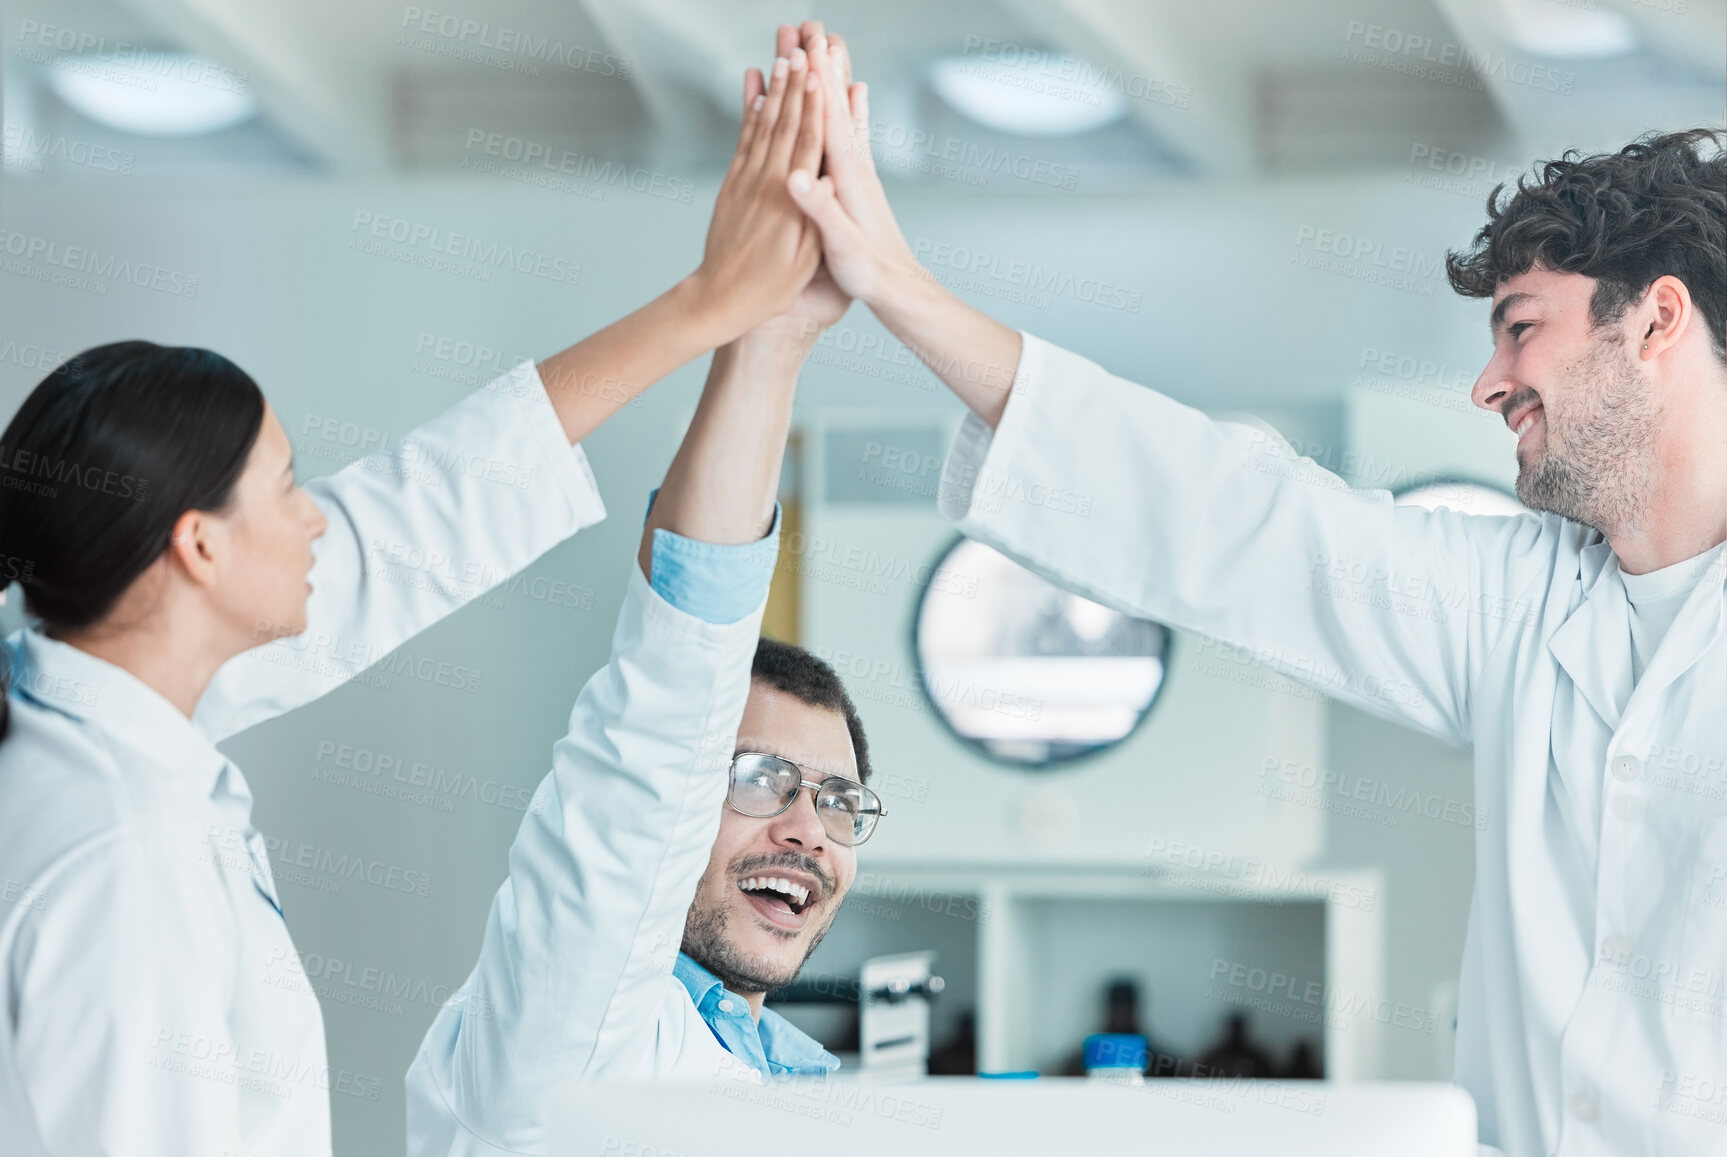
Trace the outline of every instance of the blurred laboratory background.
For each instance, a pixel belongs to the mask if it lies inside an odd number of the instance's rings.
[[[1467,397],[1488,350],[1485,305],[1450,293],[1442,259],[1480,228],[1491,189],[1567,149],[1612,150],[1643,133],[1727,122],[1727,0],[834,0],[18,0],[4,8],[4,169],[0,184],[0,408],[7,416],[51,367],[85,346],[131,337],[216,348],[256,377],[294,440],[301,474],[314,477],[380,449],[522,358],[546,356],[647,300],[693,269],[738,121],[744,68],[769,63],[775,24],[817,17],[846,35],[873,96],[871,138],[905,232],[931,273],[998,317],[1213,414],[1251,423],[1352,483],[1469,509],[1515,508],[1511,436]],[[889,817],[866,848],[848,907],[779,1007],[840,1051],[940,1073],[1075,1072],[1083,1039],[1098,1030],[1145,1034],[1152,1073],[1446,1079],[1476,831],[1500,818],[1474,806],[1469,756],[1273,675],[1257,656],[1057,592],[984,547],[960,545],[934,506],[940,462],[962,410],[933,377],[859,306],[817,344],[802,380],[769,629],[832,661],[861,707]],[[400,1152],[403,1073],[436,1009],[471,968],[508,845],[580,685],[603,663],[645,505],[689,419],[705,368],[696,363],[654,388],[586,443],[612,515],[327,699],[232,740],[278,863],[284,909],[328,1027],[338,1154]],[[1504,614],[1464,592],[1405,587],[1336,559],[1312,576],[1342,597],[1395,597],[1413,614]],[[390,581],[414,582],[453,564],[378,542],[371,558]],[[917,1010],[885,1030],[870,1005]],[[1083,518],[1089,495],[1046,496]]]

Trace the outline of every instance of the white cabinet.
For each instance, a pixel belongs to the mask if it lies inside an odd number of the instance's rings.
[[[938,1045],[951,1035],[963,1010],[975,1008],[979,1071],[1053,1069],[1099,1026],[1104,986],[1113,978],[1132,978],[1142,994],[1142,1024],[1169,1055],[1193,1058],[1215,1038],[1230,1012],[1246,1013],[1254,1035],[1282,1062],[1298,1040],[1308,1040],[1321,1050],[1327,1077],[1349,1079],[1375,1075],[1384,1033],[1413,1014],[1383,1000],[1379,878],[1374,873],[1285,873],[1268,864],[1242,865],[1240,871],[1030,870],[996,866],[885,865],[867,858],[847,905],[804,971],[805,983],[839,987],[869,955],[920,948],[936,950],[936,971],[948,984],[936,1005],[933,1036]],[[825,1025],[804,1021],[819,1034]]]

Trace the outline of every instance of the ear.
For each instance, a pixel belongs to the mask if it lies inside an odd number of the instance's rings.
[[[205,587],[214,586],[217,574],[217,558],[221,547],[222,528],[206,511],[187,510],[176,520],[166,555],[172,566],[197,585]]]
[[[1635,355],[1646,361],[1652,360],[1679,343],[1697,320],[1697,309],[1684,282],[1671,275],[1663,275],[1652,283],[1637,311],[1638,329],[1632,336],[1638,347]]]

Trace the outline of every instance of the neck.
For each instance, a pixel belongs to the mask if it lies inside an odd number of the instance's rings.
[[[150,687],[190,718],[214,674],[230,655],[222,654],[194,632],[170,630],[160,617],[152,622],[118,629],[97,627],[83,631],[55,635],[58,640],[123,669]]]
[[[740,994],[750,1009],[753,1019],[759,1022],[764,1005],[765,993],[752,993],[750,994]]]
[[[1669,443],[1661,448],[1635,526],[1621,527],[1606,535],[1623,571],[1630,574],[1645,574],[1692,558],[1727,540],[1727,457],[1720,448],[1727,445],[1727,412],[1709,412],[1699,415],[1692,411],[1683,430],[1669,430]]]

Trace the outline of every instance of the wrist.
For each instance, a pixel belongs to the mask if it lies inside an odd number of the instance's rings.
[[[728,346],[728,357],[740,368],[754,375],[762,375],[794,382],[803,363],[826,326],[802,319],[783,318],[764,323],[742,334]]]
[[[931,289],[939,289],[940,285],[932,273],[923,267],[908,249],[888,255],[877,261],[875,270],[869,280],[868,291],[861,296],[865,304],[874,311],[916,309],[921,298],[927,296]]]
[[[673,286],[664,296],[668,305],[678,317],[681,330],[696,340],[702,349],[715,349],[734,341],[746,328],[747,320],[738,316],[726,296],[703,269],[698,268]]]

